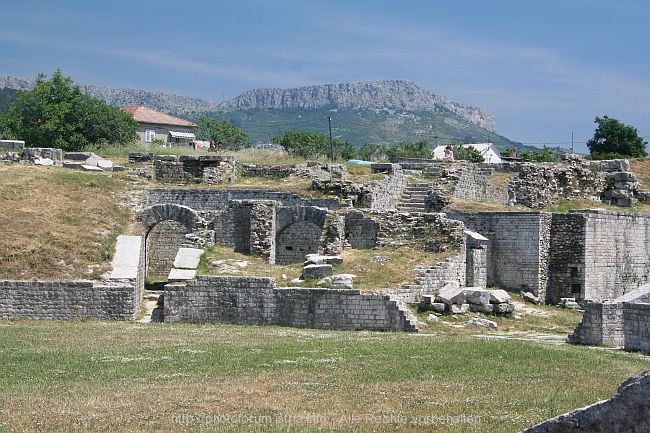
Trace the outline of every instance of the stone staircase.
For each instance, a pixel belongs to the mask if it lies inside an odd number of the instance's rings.
[[[425,199],[431,186],[431,183],[408,183],[404,190],[399,204],[397,210],[401,212],[416,213],[422,213],[426,211]]]

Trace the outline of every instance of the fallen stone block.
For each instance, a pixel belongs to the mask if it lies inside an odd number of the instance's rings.
[[[488,314],[493,312],[494,304],[476,304],[470,303],[469,305],[470,311]]]
[[[334,256],[314,254],[306,254],[304,265],[308,265],[313,264],[318,265],[325,264],[329,264],[331,265],[343,263],[343,259],[339,256]]]
[[[450,310],[452,314],[466,314],[469,310],[469,304],[464,303],[462,304],[451,304]]]
[[[468,320],[467,325],[472,327],[487,328],[497,328],[498,326],[496,322],[488,320],[489,319],[479,318],[472,318]]]
[[[179,248],[173,264],[174,268],[191,269],[196,269],[199,263],[202,253],[203,255],[204,250],[200,249],[190,248]]]
[[[465,301],[470,304],[479,304],[488,305],[490,302],[491,294],[489,290],[478,288],[470,287],[464,289]]]
[[[492,304],[493,310],[491,311],[495,314],[509,314],[515,311],[515,305],[512,302],[508,303]]]
[[[195,278],[197,271],[188,269],[178,269],[172,268],[168,276],[168,282],[176,282],[189,280]]]
[[[465,295],[464,291],[457,282],[451,282],[446,284],[440,290],[436,298],[436,302],[442,302],[448,305],[457,304],[465,304]]]
[[[444,313],[446,309],[446,305],[443,303],[437,303],[435,302],[430,304],[430,310],[431,310],[437,313]]]
[[[303,279],[317,279],[333,275],[333,270],[331,264],[322,264],[320,265],[312,264],[303,267],[302,275]]]
[[[427,318],[427,321],[431,323],[436,323],[440,321],[439,317],[434,314],[429,314]]]
[[[495,304],[508,303],[512,302],[512,298],[511,297],[506,291],[501,289],[496,289],[498,290],[490,290],[490,303]]]
[[[331,287],[334,289],[352,289],[353,287],[354,279],[356,276],[352,274],[339,274],[332,277],[332,283]]]
[[[524,301],[532,303],[536,305],[539,305],[541,301],[539,297],[535,296],[533,293],[529,292],[522,292],[521,295]]]

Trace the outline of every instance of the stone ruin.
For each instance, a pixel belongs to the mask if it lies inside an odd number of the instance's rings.
[[[273,264],[302,263],[308,255],[335,256],[347,248],[401,247],[415,241],[426,251],[451,251],[450,257],[439,264],[416,267],[417,280],[383,292],[397,307],[389,322],[403,330],[417,327],[417,321],[407,313],[406,303],[420,302],[423,308],[452,313],[466,311],[509,314],[513,304],[497,290],[502,301],[488,300],[485,287],[498,287],[548,303],[586,306],[623,296],[646,282],[650,267],[648,215],[598,210],[554,214],[542,212],[441,212],[452,197],[499,201],[506,204],[523,204],[534,209],[567,198],[587,198],[627,206],[646,199],[626,161],[588,162],[575,161],[559,166],[513,163],[494,165],[405,160],[398,164],[376,164],[371,171],[385,174],[380,179],[360,184],[347,181],[345,166],[323,163],[310,163],[293,167],[245,165],[240,173],[235,158],[210,155],[192,157],[156,156],[147,153],[129,155],[139,174],[173,184],[211,184],[232,182],[237,175],[272,177],[299,176],[313,178],[312,188],[323,193],[324,198],[261,190],[193,188],[149,188],[140,218],[145,234],[142,239],[142,268],[133,282],[136,299],[143,275],[168,278],[179,250],[218,244],[261,257]],[[333,278],[325,263],[307,263],[303,271],[305,279]],[[187,311],[164,320],[193,320],[200,315],[204,319],[222,307],[208,303],[205,311]],[[415,169],[435,177],[435,183],[410,184],[407,178]],[[333,303],[321,289],[312,289],[308,310],[313,312],[319,302]],[[356,330],[359,322],[343,325],[331,319],[313,322],[318,326],[345,326]],[[336,284],[354,291],[354,276],[342,276]],[[80,165],[93,161],[102,164],[94,155],[79,154]],[[492,184],[494,172],[505,173],[506,183]],[[21,299],[14,299],[11,308],[5,307],[4,318],[12,315]],[[641,312],[637,324],[647,323],[647,313]],[[362,293],[347,293],[362,304]],[[455,296],[445,297],[448,288],[455,287]],[[181,279],[189,290],[194,279]],[[236,281],[243,291],[246,284],[246,279]],[[225,284],[222,280],[209,279],[213,285]],[[175,300],[182,289],[174,285]],[[576,342],[590,342],[590,338],[576,338]],[[374,317],[389,317],[377,310]],[[269,290],[278,288],[267,282]]]

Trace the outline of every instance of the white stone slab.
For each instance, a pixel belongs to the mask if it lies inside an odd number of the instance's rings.
[[[173,264],[174,268],[185,269],[196,269],[199,264],[200,258],[204,251],[203,249],[187,248],[180,248],[177,254]]]
[[[102,169],[96,166],[92,166],[84,164],[83,163],[80,167],[82,170],[87,171],[103,171]]]
[[[138,272],[138,268],[140,257],[142,238],[141,236],[131,236],[121,235],[118,236],[114,256],[111,262],[113,269],[111,273],[111,278],[116,279],[133,278],[137,278]]]
[[[190,269],[180,269],[172,268],[168,276],[168,282],[183,281],[189,280],[195,278],[197,271]]]

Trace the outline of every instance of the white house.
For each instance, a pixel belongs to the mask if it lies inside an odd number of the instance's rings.
[[[479,151],[484,158],[484,162],[496,164],[502,162],[499,152],[495,149],[493,143],[476,143],[472,144],[463,144],[462,146],[466,148],[468,147],[472,147]],[[433,150],[434,155],[434,159],[443,159],[444,155],[445,145],[439,145]]]

